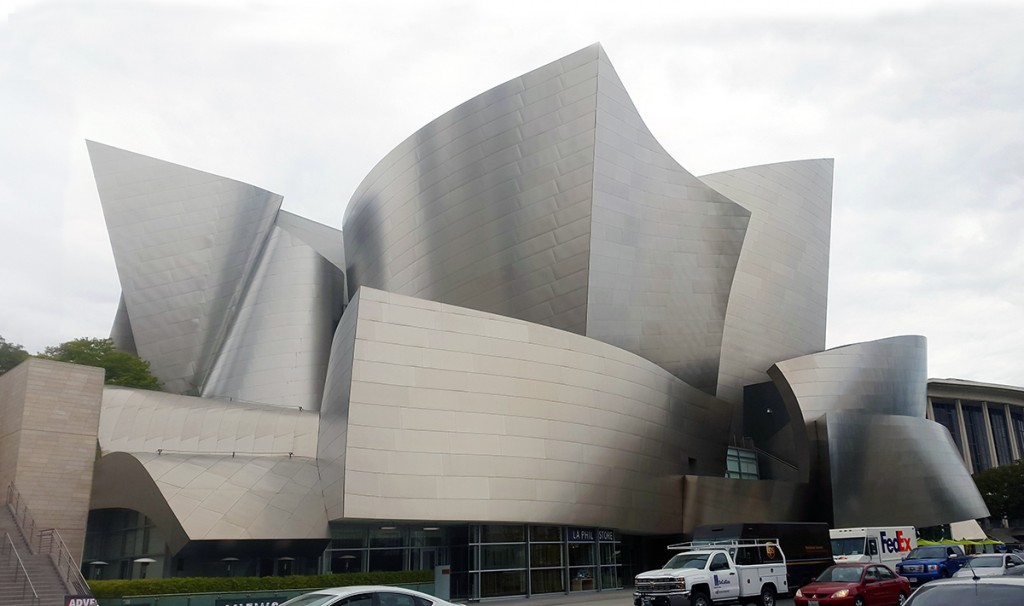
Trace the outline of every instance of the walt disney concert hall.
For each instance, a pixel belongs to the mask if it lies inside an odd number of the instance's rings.
[[[833,165],[830,159],[789,161],[695,177],[671,157],[648,130],[601,45],[593,45],[495,87],[440,116],[397,145],[365,178],[347,204],[341,231],[281,210],[282,196],[248,184],[97,143],[87,144],[123,292],[112,333],[116,346],[148,360],[165,391],[99,387],[82,510],[83,562],[105,561],[93,576],[128,579],[138,558],[152,558],[149,577],[209,574],[211,563],[233,562],[235,575],[452,568],[452,595],[469,599],[619,588],[698,524],[743,521],[826,521],[836,526],[945,524],[989,515],[946,428],[926,418],[926,342],[922,336],[900,336],[825,350]],[[34,361],[3,378],[5,385],[50,363]]]

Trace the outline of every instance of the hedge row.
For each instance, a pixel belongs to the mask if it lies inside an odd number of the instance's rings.
[[[341,586],[364,585],[389,585],[434,582],[434,572],[429,570],[331,574],[331,575],[246,577],[189,577],[129,580],[93,580],[88,583],[96,598],[115,598],[128,596],[151,595],[246,592],[254,591],[294,589],[311,589]]]

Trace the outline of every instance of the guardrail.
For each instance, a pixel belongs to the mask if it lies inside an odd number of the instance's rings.
[[[6,542],[2,545],[3,551],[7,551],[7,561],[8,565],[12,565],[12,556],[16,560],[15,577],[15,581],[19,579],[18,571],[23,578],[22,583],[22,599],[27,599],[27,590],[32,593],[31,604],[34,606],[40,606],[40,599],[28,574],[9,533],[4,532]]]
[[[29,549],[32,554],[39,553],[34,543],[36,536],[36,524],[25,502],[13,482],[7,486],[6,497],[6,501],[14,517],[19,530],[23,538],[28,545]]]
[[[53,528],[39,531],[39,545],[41,553],[47,553],[53,562],[61,579],[71,595],[92,595],[89,585],[81,572],[80,567],[71,554],[57,529]]]

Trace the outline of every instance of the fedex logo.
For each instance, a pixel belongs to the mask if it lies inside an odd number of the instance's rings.
[[[908,537],[904,537],[902,530],[897,530],[895,538],[887,538],[884,531],[880,531],[880,538],[883,551],[889,553],[897,553],[911,550],[911,539]]]

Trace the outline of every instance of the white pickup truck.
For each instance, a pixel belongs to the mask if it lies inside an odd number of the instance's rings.
[[[634,606],[708,606],[722,604],[759,604],[763,606],[775,606],[777,594],[789,593],[785,556],[775,539],[751,541],[734,541],[709,544],[685,544],[671,545],[668,549],[681,551],[668,561],[662,569],[644,572],[635,577]]]

